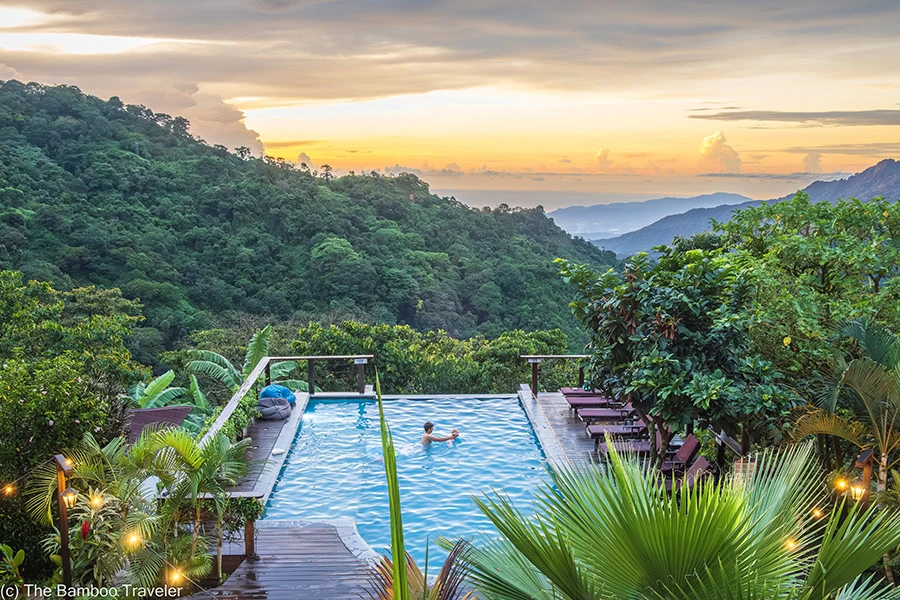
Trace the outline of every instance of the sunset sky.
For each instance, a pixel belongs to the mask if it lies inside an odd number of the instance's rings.
[[[307,0],[0,0],[0,79],[73,84],[104,98],[112,95],[192,120],[192,131],[213,144],[243,145],[316,168],[327,162],[337,170],[415,171],[441,193],[452,193],[465,202],[558,205],[730,191],[761,198],[785,195],[818,178],[842,177],[888,157],[900,158],[900,3],[895,1],[797,0],[790,2],[707,1],[551,2],[476,0],[429,1]]]

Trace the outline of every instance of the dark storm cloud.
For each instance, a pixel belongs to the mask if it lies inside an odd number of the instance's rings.
[[[690,115],[690,118],[699,119],[725,121],[750,121],[798,123],[806,125],[839,126],[893,126],[900,125],[900,110],[892,109],[880,110],[799,112],[783,111],[736,111],[699,115]]]

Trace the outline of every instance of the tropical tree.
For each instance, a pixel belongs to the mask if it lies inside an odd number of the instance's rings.
[[[655,462],[662,462],[673,434],[690,429],[700,420],[741,438],[746,452],[753,441],[779,439],[781,422],[796,402],[772,364],[750,350],[749,330],[752,322],[748,312],[752,282],[720,252],[678,247],[664,249],[656,264],[652,264],[644,253],[632,257],[621,274],[611,270],[598,276],[590,267],[557,260],[563,280],[575,288],[575,299],[570,305],[575,315],[590,332],[590,372],[592,384],[612,397],[630,400],[641,417],[648,419],[662,442],[651,432],[652,456]]]
[[[269,325],[264,328],[255,332],[248,343],[243,364],[239,371],[226,357],[213,351],[196,349],[190,351],[195,359],[188,364],[188,369],[193,372],[200,373],[222,383],[233,392],[237,391],[263,358],[269,355],[269,339],[273,328]],[[290,387],[304,391],[308,389],[306,382],[285,378],[298,367],[296,361],[280,361],[270,364],[270,373],[272,380],[286,387]]]
[[[798,418],[792,434],[797,439],[817,434],[828,434],[847,441],[862,449],[871,448],[875,450],[878,467],[877,488],[880,493],[886,490],[890,471],[900,460],[897,452],[900,448],[900,337],[870,319],[858,319],[846,323],[839,328],[837,335],[855,340],[865,355],[848,361],[838,356],[832,363],[833,378],[837,385],[823,387],[818,396],[818,407],[806,412]],[[834,411],[840,406],[850,409],[853,416],[845,416]]]
[[[467,557],[475,587],[489,600],[591,600],[595,599],[716,600],[756,599],[825,600],[886,600],[900,598],[900,590],[891,589],[862,573],[900,538],[900,516],[896,512],[843,504],[827,508],[828,494],[816,470],[810,443],[779,452],[770,450],[759,455],[753,473],[724,478],[718,483],[705,479],[681,486],[679,494],[667,494],[663,479],[636,459],[612,452],[607,467],[560,468],[534,501],[534,516],[527,516],[498,492],[476,501],[503,538],[475,542]]]

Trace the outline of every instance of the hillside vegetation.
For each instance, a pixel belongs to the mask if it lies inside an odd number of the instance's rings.
[[[567,235],[544,215],[542,208],[480,211],[430,193],[427,184],[411,174],[388,178],[375,173],[333,177],[329,166],[300,171],[287,161],[252,157],[245,147],[231,151],[193,138],[186,119],[157,113],[143,106],[125,105],[116,97],[104,101],[70,86],[53,87],[0,81],[0,267],[21,270],[28,279],[51,281],[60,289],[89,284],[121,288],[125,297],[142,301],[147,321],[134,333],[135,356],[145,362],[192,331],[204,328],[228,312],[305,320],[355,318],[363,321],[408,324],[419,330],[444,329],[454,336],[497,335],[503,330],[562,328],[577,346],[579,329],[566,307],[568,294],[551,261],[560,256],[602,268],[613,264],[616,256]]]

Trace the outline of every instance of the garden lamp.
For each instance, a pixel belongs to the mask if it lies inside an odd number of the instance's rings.
[[[57,487],[59,511],[60,553],[63,575],[63,582],[67,589],[72,588],[72,575],[68,535],[68,520],[67,509],[74,507],[78,494],[76,490],[67,486],[66,479],[71,476],[73,469],[72,461],[59,454],[54,457],[57,473]]]

